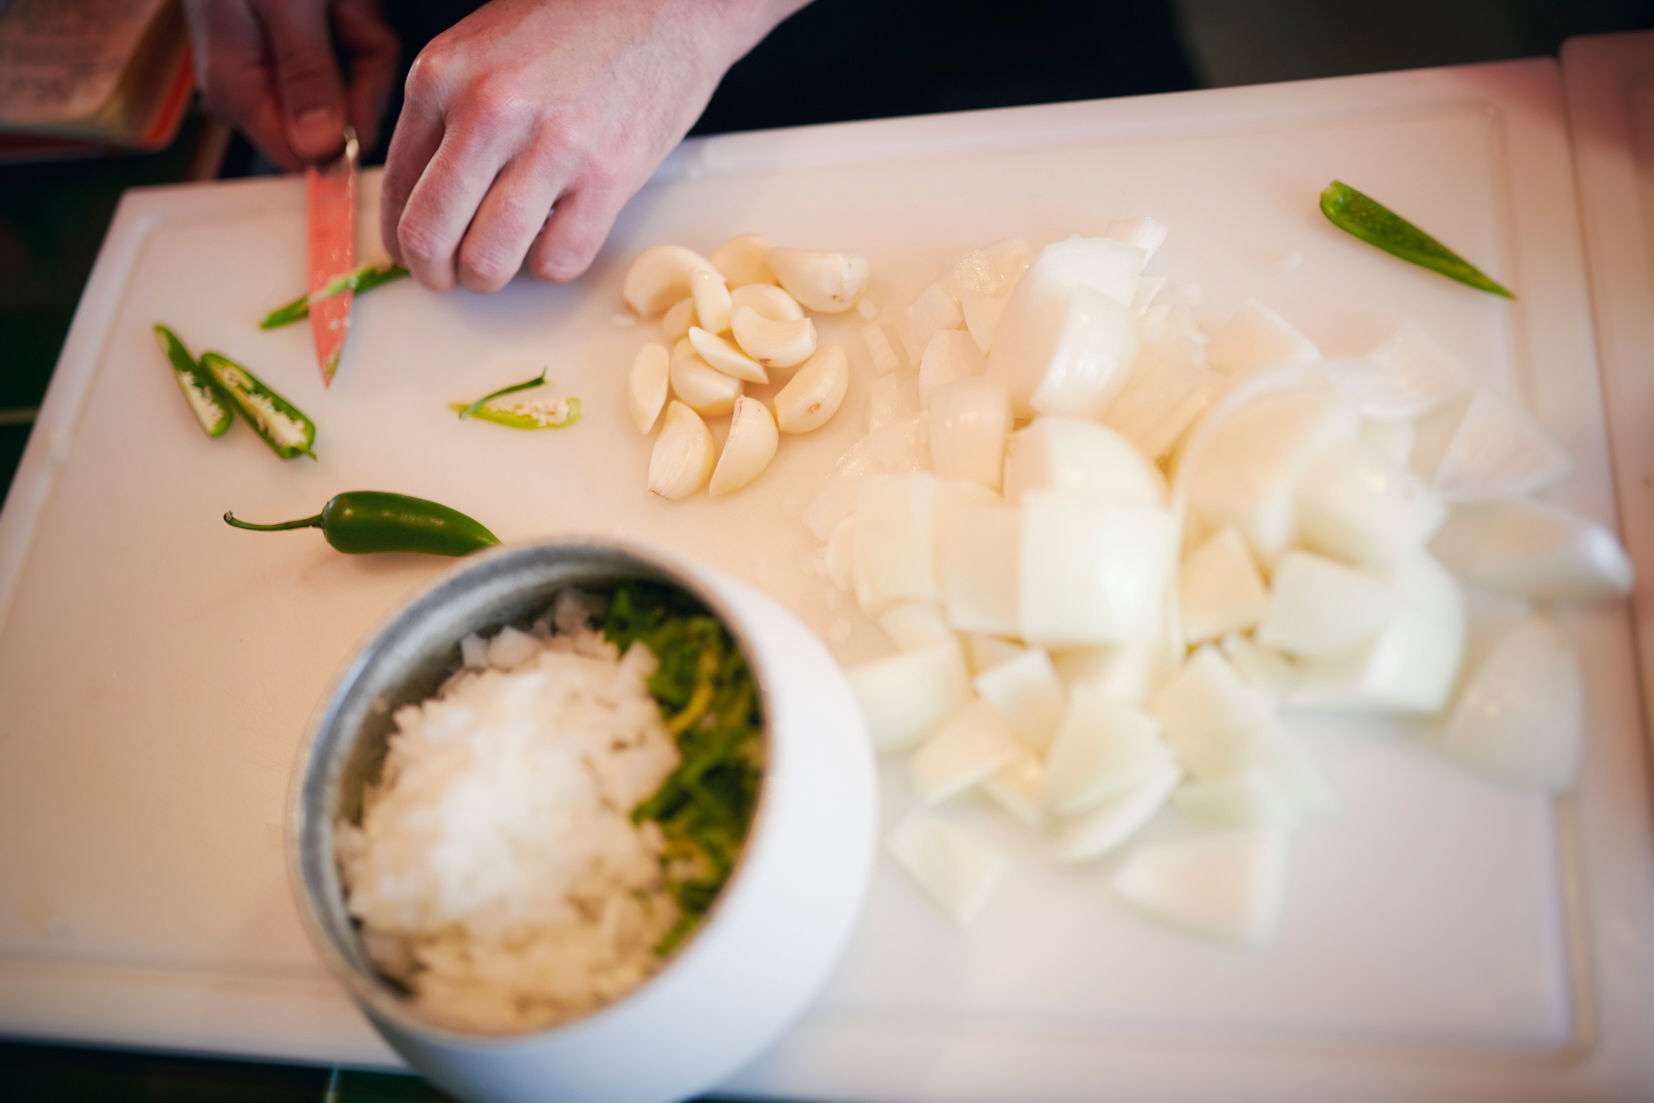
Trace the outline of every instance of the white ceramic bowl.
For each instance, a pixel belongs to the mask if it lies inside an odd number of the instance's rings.
[[[402,610],[376,634],[348,668],[324,708],[299,767],[292,798],[289,851],[302,914],[320,954],[395,1050],[435,1084],[464,1099],[649,1101],[683,1097],[709,1088],[754,1056],[803,1010],[831,970],[857,919],[871,866],[876,816],[875,771],[864,722],[839,668],[815,637],[782,607],[733,579],[655,550],[596,540],[499,549],[465,562]],[[395,707],[428,697],[458,665],[458,641],[469,632],[528,622],[547,611],[555,592],[567,585],[598,586],[631,578],[671,582],[695,596],[727,625],[749,660],[761,698],[767,762],[744,853],[701,929],[656,975],[624,998],[580,1020],[553,1029],[509,1036],[472,1034],[430,1024],[369,966],[343,902],[333,848],[335,822],[359,815],[362,786],[377,774]]]

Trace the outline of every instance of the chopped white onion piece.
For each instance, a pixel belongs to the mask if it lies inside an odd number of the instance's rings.
[[[1410,418],[1363,418],[1360,435],[1363,444],[1392,464],[1406,468],[1416,440],[1416,425]]]
[[[541,645],[535,637],[514,627],[508,626],[503,628],[488,640],[486,647],[486,659],[488,666],[501,671],[511,671],[536,657],[541,652]]]
[[[1301,662],[1299,684],[1285,704],[1337,710],[1436,714],[1446,705],[1457,679],[1465,647],[1466,631],[1463,598],[1453,577],[1427,553],[1420,552],[1401,561],[1390,573],[1395,597],[1393,613],[1375,641],[1352,656]]]
[[[1110,882],[1116,894],[1153,918],[1193,933],[1243,944],[1259,944],[1271,940],[1278,926],[1286,885],[1287,861],[1285,832],[1271,828],[1254,828],[1163,840],[1136,846]]]
[[[1021,654],[1027,649],[1021,644],[1000,636],[978,632],[969,632],[964,635],[963,642],[969,668],[974,675],[983,673]]]
[[[1469,396],[1442,407],[1419,422],[1417,440],[1410,461],[1415,470],[1427,478],[1449,503],[1485,501],[1518,497],[1540,491],[1565,479],[1573,468],[1570,455],[1528,411],[1514,401],[1486,387],[1479,387]]]
[[[1279,652],[1262,646],[1249,637],[1238,633],[1230,633],[1221,639],[1220,648],[1236,672],[1247,684],[1268,694],[1278,700],[1291,694],[1298,684],[1299,672],[1292,660]]]
[[[1163,510],[1131,506],[1103,505],[1057,492],[1041,490],[1025,493],[1022,503],[1022,530],[1018,559],[1018,633],[1029,642],[1056,647],[1145,641],[1163,636],[1166,595],[1174,578],[1178,528],[1177,517]]]
[[[1290,552],[1276,564],[1267,608],[1255,634],[1260,645],[1304,657],[1329,657],[1347,654],[1374,639],[1388,620],[1393,604],[1392,590],[1386,581],[1309,552]]]
[[[1233,378],[1241,378],[1260,370],[1287,364],[1312,362],[1320,357],[1319,351],[1312,341],[1273,310],[1254,300],[1249,300],[1224,323],[1211,333],[1206,352],[1211,367]]]
[[[1431,548],[1444,565],[1473,585],[1538,600],[1588,601],[1620,597],[1630,592],[1634,579],[1633,567],[1623,547],[1609,529],[1571,512],[1543,502],[1522,499],[1459,510],[1436,535]]]
[[[1048,262],[1051,245],[1018,284],[999,319],[987,360],[987,375],[1005,384],[1018,417],[1038,413],[1083,417],[1098,417],[1123,385],[1138,344],[1134,317],[1126,305],[1069,274],[1067,262]]]
[[[1137,218],[1111,220],[1105,228],[1104,235],[1109,238],[1137,248],[1143,253],[1145,265],[1156,254],[1168,236],[1168,230],[1165,225],[1150,217],[1135,217]]]
[[[959,710],[916,750],[908,762],[909,778],[917,795],[927,804],[935,804],[962,793],[995,774],[1018,758],[1024,750],[1009,726],[996,710],[981,701],[972,701]]]
[[[920,393],[916,379],[909,373],[892,373],[875,377],[871,385],[868,416],[870,432],[876,432],[888,426],[918,417],[921,413]]]
[[[1099,695],[1082,692],[1071,696],[1046,756],[1042,799],[1046,808],[1053,813],[1069,815],[1088,810],[1117,795],[1137,787],[1166,766],[1175,764],[1171,752],[1160,737],[1158,721],[1136,709],[1102,699]]]
[[[1204,336],[1195,323],[1191,311],[1179,301],[1163,310],[1157,309],[1139,325],[1140,343],[1125,384],[1106,409],[1103,422],[1123,435],[1144,455],[1158,461],[1168,454],[1193,423],[1212,405],[1227,380],[1208,366],[1204,350]]]
[[[936,534],[936,480],[930,473],[919,473],[907,475],[871,476],[860,483],[856,509],[854,587],[858,603],[870,615],[876,615],[889,605],[901,601],[938,601]]]
[[[1359,384],[1358,402],[1368,416],[1392,418],[1412,418],[1427,413],[1464,390],[1470,375],[1464,364],[1419,326],[1405,321],[1387,338],[1364,357],[1371,370]]]
[[[928,406],[931,395],[938,389],[950,383],[982,374],[985,363],[983,356],[967,333],[951,329],[937,331],[928,342],[921,356],[917,382],[921,401]]]
[[[1037,755],[1023,746],[1014,760],[980,783],[981,792],[1029,828],[1036,830],[1042,830],[1047,820],[1041,800],[1043,784],[1043,767]]]
[[[1249,629],[1257,625],[1269,603],[1269,596],[1243,536],[1233,526],[1223,529],[1198,547],[1185,558],[1179,569],[1179,607],[1186,644],[1199,644],[1237,630]]]
[[[963,319],[958,302],[941,284],[931,284],[903,311],[898,326],[898,334],[910,363],[919,363],[924,351],[934,334],[942,330],[957,329],[963,325]]]
[[[1022,527],[1018,561],[1018,635],[1032,643],[1055,646],[1124,642],[1162,637],[1167,588],[1173,580],[1179,533],[1178,519],[1166,511],[1136,506],[1104,505],[1051,491],[1026,492],[1021,503]]]
[[[980,351],[985,355],[990,350],[999,320],[1010,298],[1010,291],[995,296],[974,292],[965,292],[959,299],[966,329]]]
[[[1262,765],[1230,776],[1204,781],[1191,781],[1180,786],[1171,796],[1171,805],[1181,815],[1195,822],[1225,827],[1294,826],[1301,820],[1299,800],[1291,781],[1278,769]]]
[[[844,671],[864,714],[875,748],[882,752],[905,750],[924,740],[969,700],[970,688],[959,644],[949,641],[850,667]]]
[[[983,378],[964,378],[937,388],[928,396],[929,438],[935,473],[941,478],[974,482],[994,490],[1000,487],[1011,417],[1008,396],[1002,384]]]
[[[876,374],[883,375],[899,371],[901,363],[883,328],[876,324],[869,324],[862,327],[862,336]]]
[[[1088,420],[1058,417],[1039,417],[1011,435],[1007,443],[1004,467],[1005,496],[1013,502],[1032,490],[1058,491],[1108,504],[1158,506],[1166,502],[1165,478],[1127,440],[1111,429]]]
[[[1053,665],[1069,694],[1089,693],[1099,699],[1127,705],[1139,705],[1147,700],[1164,671],[1164,642],[1156,637],[1130,643],[1090,646],[1066,650],[1053,654]]]
[[[1155,694],[1150,711],[1161,721],[1163,737],[1185,770],[1201,781],[1226,776],[1276,759],[1284,735],[1269,697],[1244,684],[1216,649],[1208,645],[1198,649]]]
[[[942,599],[948,621],[956,630],[1009,636],[1018,634],[1018,567],[1021,539],[1021,515],[1017,509],[998,505],[947,508],[938,518],[937,542]]]
[[[1528,788],[1561,791],[1571,786],[1577,776],[1582,747],[1584,708],[1584,679],[1578,654],[1549,620],[1535,616],[1512,627],[1497,640],[1487,658],[1470,674],[1438,741],[1442,751],[1474,770],[1504,782]]]
[[[1004,717],[1018,737],[1032,749],[1043,752],[1049,747],[1064,713],[1064,693],[1048,655],[1042,649],[1033,648],[974,677],[974,686],[979,696]]]
[[[967,925],[986,902],[996,884],[1010,866],[1007,858],[960,825],[948,822],[933,814],[917,811],[906,816],[887,839],[887,848],[901,866],[909,873],[935,905],[961,926]]]
[[[899,650],[913,650],[939,643],[951,642],[955,638],[936,605],[925,602],[911,602],[890,607],[878,619],[879,626]]]
[[[1155,816],[1177,786],[1183,774],[1169,756],[1157,761],[1148,775],[1130,789],[1115,794],[1098,805],[1063,822],[1058,830],[1054,845],[1055,856],[1061,862],[1077,862],[1100,857],[1124,843]]]
[[[1001,240],[962,255],[954,264],[943,279],[943,286],[961,303],[967,294],[996,295],[1007,293],[1032,263],[1034,255],[1027,242],[1018,236]]]
[[[1296,529],[1295,494],[1315,461],[1333,444],[1356,434],[1359,422],[1352,408],[1330,387],[1306,387],[1265,394],[1232,411],[1204,440],[1202,451],[1187,458],[1189,504],[1194,513],[1214,529],[1235,525],[1246,535],[1255,553],[1265,562],[1273,562],[1290,544]]]
[[[1392,462],[1358,439],[1351,438],[1336,444],[1315,461],[1297,492],[1295,502],[1299,540],[1308,549],[1354,564],[1384,566],[1422,546],[1440,527],[1448,512],[1442,498],[1402,465]]]

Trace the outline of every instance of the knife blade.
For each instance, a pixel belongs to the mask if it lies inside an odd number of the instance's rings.
[[[340,275],[349,273],[355,266],[356,224],[356,171],[360,145],[353,130],[346,127],[344,149],[338,158],[324,165],[307,167],[309,291],[313,296]],[[331,385],[347,335],[353,292],[348,290],[311,303],[310,316],[314,347],[325,385]]]

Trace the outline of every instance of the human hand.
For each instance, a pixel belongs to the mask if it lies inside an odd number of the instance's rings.
[[[401,44],[383,18],[378,0],[186,0],[186,13],[191,32],[197,81],[207,108],[235,125],[272,161],[288,171],[333,155],[339,151],[347,121],[366,145],[372,145],[394,78]],[[344,58],[346,71],[342,76],[335,54],[335,43]]]
[[[494,0],[432,41],[415,61],[386,162],[381,198],[381,230],[386,250],[426,286],[441,290],[458,283],[477,291],[497,291],[522,268],[542,279],[565,282],[587,270],[619,211],[698,117],[726,69],[803,0]]]

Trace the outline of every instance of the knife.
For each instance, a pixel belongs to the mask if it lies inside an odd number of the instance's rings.
[[[307,167],[309,291],[314,296],[337,277],[348,273],[355,268],[356,225],[356,174],[359,146],[354,129],[346,127],[343,153],[330,163]],[[311,302],[310,315],[313,341],[324,384],[329,386],[336,371],[347,333],[353,292],[349,290]]]

